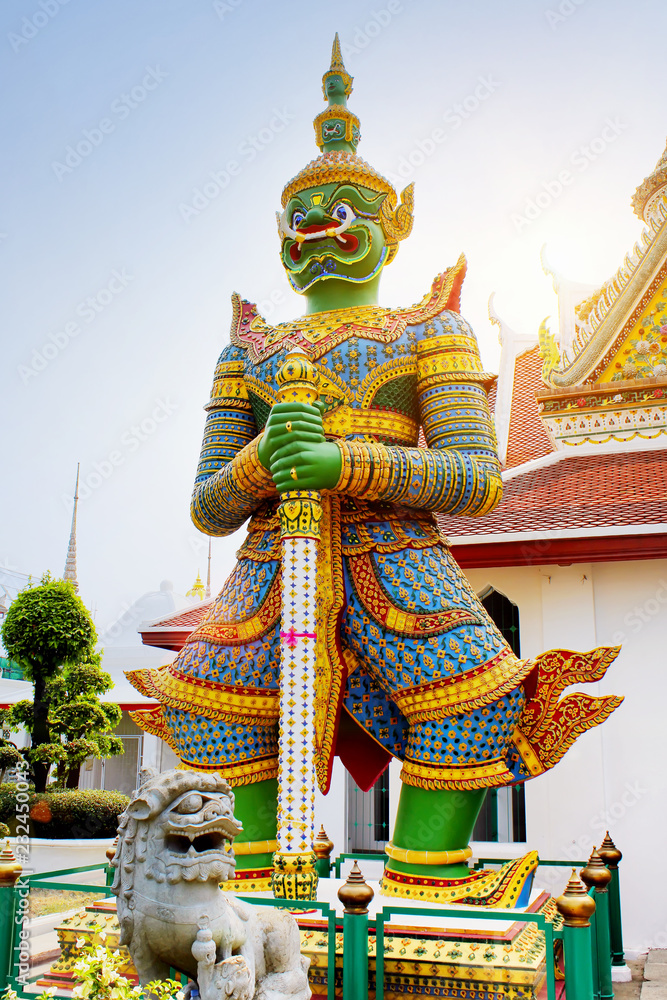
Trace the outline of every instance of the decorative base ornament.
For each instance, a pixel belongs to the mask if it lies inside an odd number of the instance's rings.
[[[533,851],[520,858],[507,863],[497,870],[486,870],[472,871],[464,877],[455,879],[439,878],[403,873],[385,869],[380,888],[381,895],[409,899],[416,899],[426,903],[459,904],[510,908],[528,905],[533,877],[539,863],[538,853]]]
[[[413,228],[413,185],[398,194],[388,180],[357,155],[361,123],[347,107],[353,81],[343,65],[337,37],[323,84],[327,109],[314,120],[319,154],[283,187],[278,221],[281,258],[289,283],[306,301],[306,315],[273,327],[252,303],[234,295],[231,334],[216,367],[190,513],[197,528],[208,535],[229,535],[250,520],[236,567],[202,622],[172,663],[159,670],[132,671],[130,682],[160,707],[132,713],[139,725],[164,739],[188,767],[221,773],[236,789],[238,810],[250,842],[277,841],[277,851],[237,858],[237,882],[263,887],[269,872],[274,893],[294,899],[315,892],[316,871],[301,864],[314,845],[314,780],[326,795],[336,754],[362,789],[368,790],[394,757],[402,762],[400,798],[382,892],[432,900],[474,899],[491,906],[523,899],[535,865],[532,854],[498,873],[471,873],[466,864],[469,842],[486,790],[530,781],[555,765],[580,734],[604,721],[623,699],[563,693],[568,685],[599,681],[619,651],[617,646],[581,653],[564,649],[521,660],[496,628],[437,528],[434,513],[475,517],[492,512],[502,500],[502,478],[487,394],[495,378],[483,368],[474,332],[459,312],[466,258],[439,274],[419,304],[392,309],[378,306],[379,278]]]
[[[317,900],[317,887],[319,877],[315,867],[316,861],[315,853],[311,852],[303,855],[275,853],[274,858],[274,867],[271,879],[271,886],[274,896],[278,898],[300,900]]]

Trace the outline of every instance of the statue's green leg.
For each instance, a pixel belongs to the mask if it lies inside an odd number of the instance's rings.
[[[252,843],[259,844],[264,841],[275,841],[277,833],[277,777],[237,787],[234,790],[235,802],[235,816],[243,824],[243,831],[235,839],[235,844]],[[254,869],[271,868],[273,851],[254,854],[236,854],[236,871]]]
[[[456,851],[467,847],[485,796],[486,789],[470,791],[448,790],[428,790],[406,784],[402,784],[392,843],[395,848],[411,851],[426,851],[433,852]],[[419,864],[412,861],[400,861],[393,858],[388,860],[386,867],[390,870],[432,878],[458,879],[467,876],[470,871],[466,863],[462,862],[446,864]]]

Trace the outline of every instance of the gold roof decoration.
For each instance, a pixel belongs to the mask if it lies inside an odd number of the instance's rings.
[[[546,366],[543,377],[546,384],[558,389],[620,378],[624,360],[616,357],[636,326],[640,340],[643,335],[644,317],[661,314],[660,323],[664,326],[667,321],[663,308],[658,308],[664,301],[664,286],[658,295],[658,285],[664,284],[667,243],[667,149],[665,149],[653,172],[639,185],[632,200],[635,212],[646,224],[641,236],[615,273],[597,289],[574,306],[574,337],[560,361]],[[663,364],[662,353],[653,360]],[[662,367],[654,373],[662,377]]]
[[[667,188],[667,147],[666,147],[652,172],[642,182],[637,188],[632,198],[632,203],[635,214],[648,225],[650,213],[645,210],[653,207],[650,203],[654,200],[654,196]]]

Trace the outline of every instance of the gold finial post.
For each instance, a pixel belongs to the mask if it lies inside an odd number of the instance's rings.
[[[331,867],[330,856],[333,850],[334,844],[329,838],[323,826],[321,824],[320,829],[313,842],[313,850],[317,859],[316,864],[316,868],[320,877],[329,878]]]
[[[607,831],[601,845],[598,849],[598,854],[610,870],[618,869],[618,865],[623,856],[621,851],[616,847],[610,836],[609,831]]]
[[[355,860],[351,868],[346,881],[340,888],[337,894],[339,899],[344,906],[346,914],[367,914],[369,904],[374,897],[374,891],[366,882],[356,860]]]
[[[9,839],[7,839],[4,846],[0,852],[0,887],[13,887],[18,879],[23,869],[21,864],[16,858],[10,844]]]
[[[368,907],[374,896],[373,888],[367,884],[355,860],[345,883],[338,890],[338,898],[344,906],[343,926],[344,944],[343,983],[343,996],[354,998],[368,996]]]
[[[629,976],[629,970],[625,962],[623,941],[620,890],[620,879],[619,864],[622,858],[622,852],[616,847],[607,830],[604,840],[597,852],[608,867],[612,876],[609,889],[610,929],[612,956],[612,966],[624,968]]]
[[[24,910],[18,908],[27,905],[28,891],[27,885],[25,891],[16,891],[15,886],[22,872],[22,866],[15,856],[7,838],[4,848],[0,852],[0,928],[2,932],[0,936],[0,992],[4,992],[9,984],[9,972],[11,968],[12,946],[14,934],[18,935],[22,928]]]
[[[601,857],[596,848],[594,848],[585,867],[581,869],[579,873],[582,880],[590,890],[593,886],[597,893],[607,892],[607,888],[611,880],[611,874]]]
[[[589,895],[577,876],[576,870],[572,868],[572,874],[563,894],[555,900],[559,912],[564,918],[564,927],[563,931],[565,962],[565,981],[568,1000],[590,1000],[594,997],[592,952],[590,919],[595,911],[595,902]]]
[[[611,955],[609,898],[608,887],[612,877],[611,873],[600,856],[595,847],[586,865],[580,872],[580,876],[589,889],[594,887],[595,909],[595,922],[594,933],[597,957],[597,972],[599,987],[599,1000],[613,1000],[613,993],[611,973]]]

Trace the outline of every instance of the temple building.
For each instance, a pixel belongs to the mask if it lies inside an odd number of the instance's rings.
[[[666,916],[653,905],[643,869],[647,857],[659,855],[667,816],[663,709],[667,696],[667,681],[663,667],[667,608],[667,149],[655,169],[636,190],[631,204],[645,226],[640,240],[602,287],[591,290],[567,280],[542,259],[558,299],[558,325],[552,333],[544,325],[536,336],[516,334],[491,312],[500,329],[501,352],[500,373],[492,393],[504,485],[503,503],[490,515],[473,519],[439,517],[440,527],[450,540],[457,560],[485,602],[492,598],[516,624],[522,657],[565,645],[584,650],[600,645],[621,645],[621,652],[606,678],[597,685],[600,695],[612,691],[625,695],[625,702],[605,726],[586,732],[554,770],[525,786],[525,839],[542,857],[584,859],[609,829],[625,856],[622,864],[624,924],[628,952],[639,952],[664,937]]]

